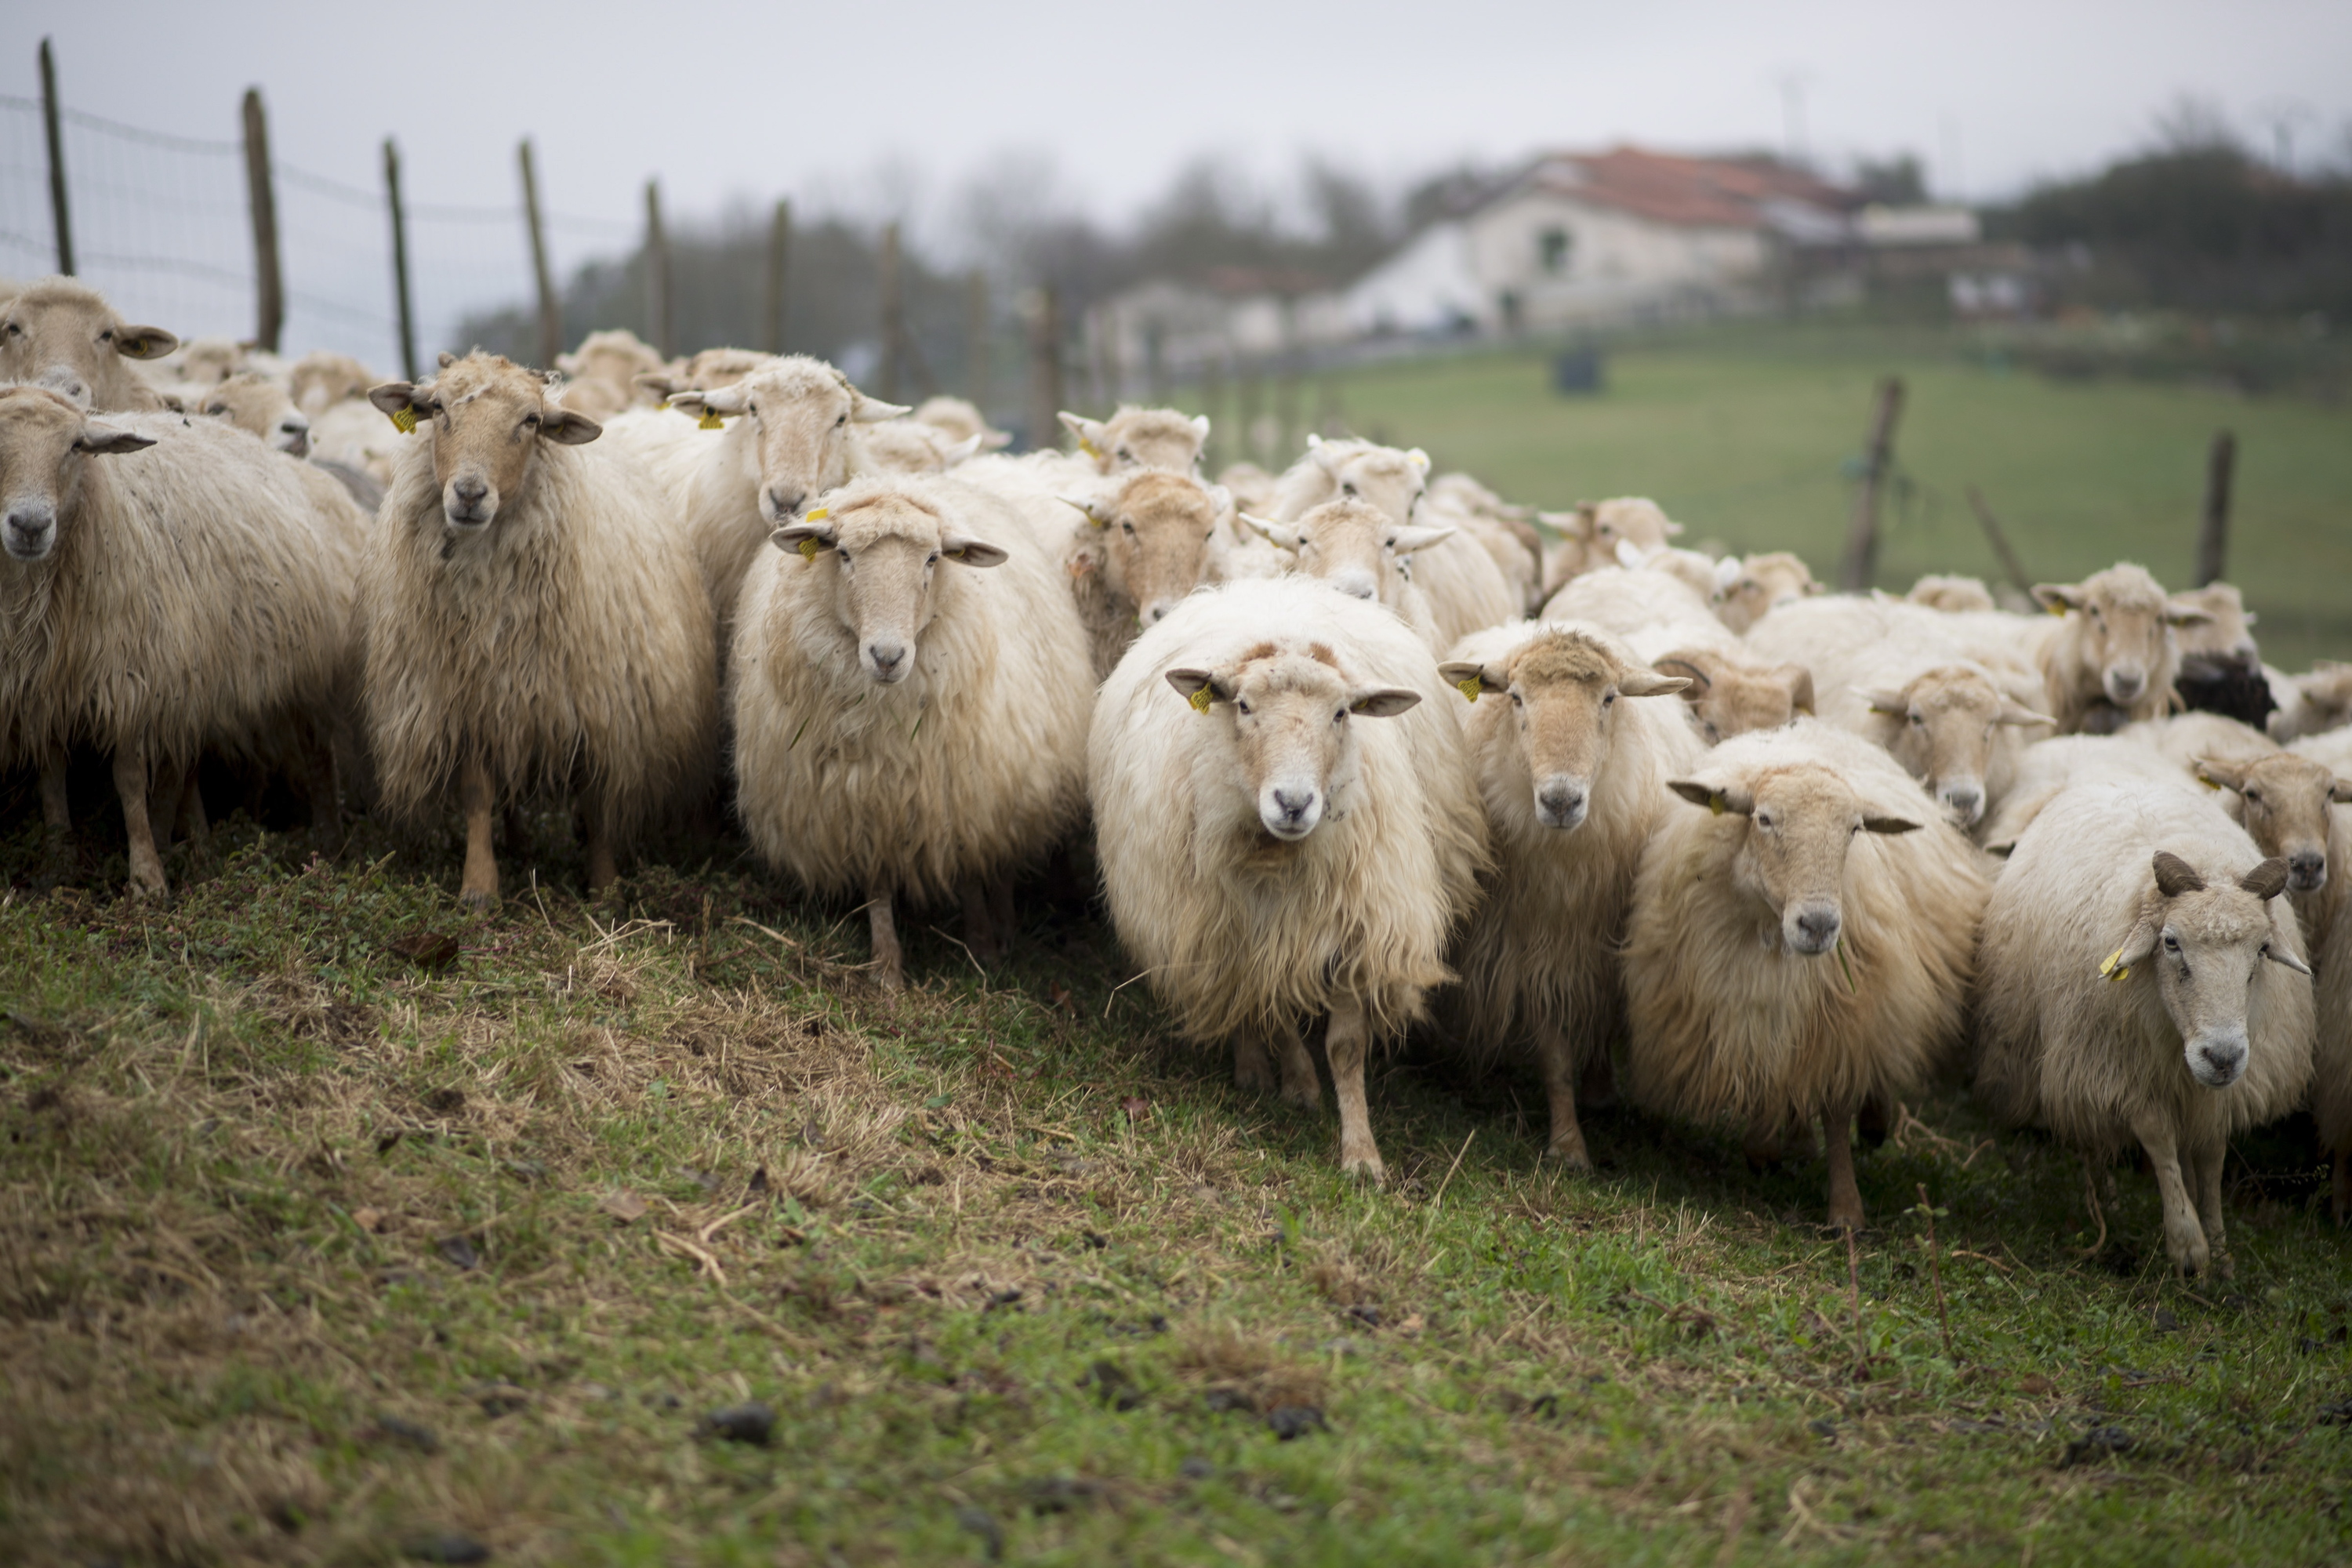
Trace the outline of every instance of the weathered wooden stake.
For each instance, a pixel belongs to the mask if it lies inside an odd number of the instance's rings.
[[[900,268],[900,228],[895,219],[883,226],[877,255],[877,285],[881,356],[877,374],[878,396],[885,402],[898,402],[903,364],[903,327]]]
[[[966,290],[966,350],[964,372],[965,396],[986,416],[990,393],[991,304],[986,273],[976,268],[968,274]]]
[[[1057,416],[1063,405],[1061,324],[1057,292],[1050,283],[1033,292],[1028,314],[1031,340],[1027,443],[1031,450],[1058,449],[1064,429]]]
[[[2236,443],[2233,433],[2226,429],[2217,433],[2210,447],[2205,497],[2198,545],[2196,585],[2201,588],[2224,577]]]
[[[1972,509],[1992,548],[2001,563],[2005,574],[2021,594],[2031,595],[2034,582],[2016,553],[2002,527],[1976,486],[1971,483],[1967,489],[1967,495]]]
[[[546,243],[531,142],[527,137],[520,142],[519,154],[523,189],[526,221],[532,258],[539,309],[538,354],[541,368],[551,367],[562,351],[563,337],[561,303],[557,295]]]
[[[285,300],[265,110],[257,88],[248,88],[243,98],[242,113],[250,214],[256,258],[257,305],[256,346],[272,354],[278,353],[285,314]]]
[[[767,353],[781,354],[785,352],[788,310],[789,258],[792,234],[791,205],[788,198],[780,198],[775,205],[769,237],[762,345]]]
[[[1856,500],[1841,569],[1841,586],[1847,592],[1861,592],[1871,585],[1878,548],[1879,508],[1882,491],[1890,470],[1893,447],[1905,394],[1901,378],[1888,375],[1879,383],[1861,484]]]
[[[666,361],[677,353],[670,255],[663,220],[657,180],[648,180],[646,186],[646,319],[655,348]]]
[[[394,142],[388,137],[383,143],[383,162],[391,224],[394,277],[399,346],[404,378],[414,384],[418,378],[413,310],[406,242],[404,207],[400,181],[400,163]]]
[[[49,186],[58,273],[70,277],[76,272],[68,196],[60,111],[51,40],[44,37],[39,46],[38,58],[48,165]]]

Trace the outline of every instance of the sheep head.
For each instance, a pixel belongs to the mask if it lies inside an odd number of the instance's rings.
[[[1891,754],[1936,797],[1957,825],[1969,827],[1979,819],[1986,806],[1986,779],[1999,727],[2052,724],[2051,719],[2029,710],[2003,691],[1987,672],[1972,665],[1958,664],[1927,668],[1902,687],[1861,689],[1873,713],[1895,721],[1882,741]]]
[[[2311,972],[2284,933],[2276,928],[2266,904],[2285,889],[2289,872],[2284,861],[2268,858],[2240,877],[2207,876],[2178,855],[2159,850],[2153,856],[2151,886],[2143,893],[2138,919],[2121,945],[2100,968],[2110,982],[2125,981],[2140,967],[2152,968],[2158,995],[2183,1041],[2185,1060],[2194,1080],[2206,1088],[2225,1089],[2243,1075],[2251,1050],[2247,1022],[2250,991],[2259,963],[2267,959],[2307,976]]]
[[[131,402],[129,373],[123,360],[156,360],[177,350],[179,339],[160,327],[128,325],[99,293],[69,279],[58,278],[33,284],[0,307],[0,380],[45,384],[86,406],[106,408],[153,405]]]
[[[445,522],[451,529],[467,532],[488,527],[504,499],[519,495],[528,483],[543,442],[577,446],[598,438],[602,426],[555,403],[548,377],[499,356],[477,352],[460,359],[445,356],[438,374],[422,385],[393,381],[371,389],[370,402],[397,421],[404,409],[431,433],[433,469],[441,488]]]
[[[1183,474],[1142,468],[1093,498],[1067,502],[1086,513],[1098,536],[1107,581],[1120,602],[1131,607],[1140,626],[1155,625],[1208,577],[1211,541],[1220,521],[1233,510],[1228,492]]]
[[[814,572],[830,579],[831,599],[844,648],[874,682],[896,685],[914,672],[920,637],[942,610],[939,567],[993,567],[1008,558],[1005,550],[961,533],[937,503],[905,483],[878,479],[855,484],[804,518],[776,530],[771,539],[777,547],[801,558],[784,570]]]
[[[2329,873],[2327,858],[2332,804],[2352,801],[2352,784],[2337,778],[2328,767],[2295,753],[2279,752],[2251,759],[2198,758],[2194,771],[2208,783],[2237,795],[2244,826],[2264,856],[2279,858],[2286,868],[2288,889],[2305,894],[2324,889]]]
[[[1244,521],[1272,542],[1295,553],[1299,571],[1354,597],[1395,607],[1411,575],[1410,558],[1413,552],[1437,544],[1458,531],[1451,527],[1422,527],[1398,522],[1386,510],[1358,499],[1344,497],[1313,508],[1295,522],[1285,525],[1244,516]]]
[[[1931,574],[1918,579],[1906,595],[1906,602],[1948,614],[1990,612],[1998,607],[1991,592],[1981,579],[1963,575]]]
[[[317,350],[295,362],[289,374],[290,395],[295,406],[313,416],[341,402],[364,398],[378,378],[363,365],[347,355]]]
[[[1331,648],[1314,643],[1288,647],[1268,642],[1214,669],[1183,667],[1166,671],[1166,680],[1210,721],[1232,726],[1231,781],[1239,794],[1253,802],[1258,827],[1280,844],[1302,842],[1327,818],[1335,818],[1361,766],[1355,720],[1390,717],[1407,711],[1421,700],[1416,690],[1361,686],[1344,674]]]
[[[2172,627],[2206,626],[2212,618],[2207,610],[2171,603],[2159,584],[2143,567],[2121,563],[2075,584],[2036,584],[2032,594],[2044,608],[2077,620],[2083,666],[2097,672],[2102,694],[2118,708],[2128,710],[2146,700],[2153,685],[2169,682],[2176,659]]]
[[[867,396],[831,364],[804,356],[792,356],[773,363],[728,386],[672,392],[669,405],[688,413],[724,416],[749,416],[757,423],[758,504],[762,518],[772,524],[788,524],[814,498],[843,484],[849,476],[851,425],[898,418],[909,409]]]
[[[1790,552],[1777,552],[1746,557],[1717,584],[1717,616],[1732,631],[1743,635],[1774,608],[1824,591],[1801,559]]]
[[[1426,489],[1431,459],[1419,448],[1404,451],[1357,439],[1326,441],[1311,434],[1308,438],[1308,457],[1325,475],[1331,494],[1339,498],[1364,500],[1401,524],[1411,521]]]
[[[1552,628],[1519,644],[1503,659],[1486,664],[1456,660],[1441,665],[1441,674],[1475,701],[1483,695],[1505,699],[1517,742],[1513,751],[1526,775],[1525,800],[1538,826],[1555,830],[1574,830],[1584,824],[1594,785],[1607,762],[1620,699],[1672,694],[1691,684],[1686,678],[1664,676],[1624,658],[1600,639],[1583,632]]]
[[[1059,419],[1081,443],[1081,449],[1102,474],[1114,475],[1139,469],[1155,469],[1188,475],[1197,474],[1199,460],[1212,426],[1207,416],[1186,416],[1172,409],[1148,409],[1123,405],[1108,421],[1095,421],[1069,412],[1060,413]]]
[[[1892,835],[1915,831],[1920,823],[1869,812],[1855,791],[1831,769],[1811,763],[1764,770],[1750,779],[1724,771],[1669,784],[1676,794],[1721,816],[1742,817],[1740,844],[1730,867],[1733,887],[1774,913],[1787,952],[1815,958],[1832,950],[1842,931],[1844,870],[1852,843],[1861,832]]]
[[[300,458],[308,455],[310,443],[310,423],[284,388],[266,376],[252,373],[239,373],[207,391],[197,410],[203,416],[221,420],[259,438],[273,448]]]
[[[1694,723],[1709,745],[1750,731],[1784,727],[1799,713],[1814,712],[1814,691],[1810,669],[1799,665],[1759,666],[1735,653],[1710,648],[1678,649],[1653,662],[1659,673],[1687,679],[1689,684],[1681,690]]]
[[[47,387],[0,386],[0,545],[14,561],[29,563],[44,561],[55,549],[62,523],[79,491],[82,462],[89,457],[131,452],[154,444],[152,440],[94,419],[74,399]]]

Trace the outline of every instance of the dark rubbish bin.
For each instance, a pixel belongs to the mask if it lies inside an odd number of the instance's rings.
[[[1603,390],[1603,361],[1599,350],[1591,348],[1577,348],[1561,352],[1553,358],[1551,373],[1554,392],[1563,395],[1586,395],[1598,394]]]

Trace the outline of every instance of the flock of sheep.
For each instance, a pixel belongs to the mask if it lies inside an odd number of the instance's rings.
[[[1013,876],[1086,829],[1118,935],[1189,1038],[1232,1053],[1237,1081],[1313,1110],[1322,1097],[1307,1032],[1320,1020],[1347,1171],[1380,1177],[1363,1064],[1412,1028],[1481,1066],[1528,1058],[1549,1096],[1552,1157],[1589,1167],[1577,1107],[1623,1092],[1670,1116],[1741,1123],[1758,1163],[1823,1143],[1832,1224],[1862,1225],[1851,1143],[1939,1077],[1966,1074],[1992,1111],[2105,1157],[2137,1141],[2157,1174],[2173,1264],[2227,1270],[2219,1179],[2230,1133],[2309,1106],[2352,1208],[2352,935],[2336,803],[2352,790],[2352,671],[2288,677],[2260,666],[2233,588],[2170,595],[2137,565],[2034,591],[2047,615],[2004,612],[1975,580],[1927,578],[1905,597],[1825,595],[1793,555],[1718,560],[1673,544],[1678,526],[1639,499],[1534,515],[1412,450],[1318,438],[1286,473],[1199,471],[1208,421],[1131,407],[1101,423],[1065,414],[1078,450],[1011,457],[970,404],[883,405],[823,362],[719,350],[666,363],[626,333],[596,333],[551,374],[476,351],[413,385],[326,354],[289,364],[126,323],[90,289],[54,279],[0,294],[0,765],[38,769],[48,826],[67,831],[66,758],[78,746],[111,758],[137,891],[164,889],[158,844],[204,827],[194,765],[212,752],[294,778],[328,825],[346,797],[404,816],[462,809],[467,902],[496,900],[500,808],[534,793],[570,795],[600,890],[634,830],[724,785],[758,854],[807,889],[864,900],[879,984],[903,984],[896,908],[961,900],[970,944],[984,956],[1010,934]]]

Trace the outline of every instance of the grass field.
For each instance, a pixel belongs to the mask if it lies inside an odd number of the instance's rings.
[[[1853,503],[1847,466],[1862,451],[1877,377],[1899,373],[1908,392],[1895,448],[1903,486],[1883,540],[1879,582],[1898,591],[1926,571],[1959,571],[1998,579],[1999,566],[1965,499],[1977,484],[2039,580],[2074,580],[2118,559],[2140,560],[2169,585],[2189,585],[2210,439],[2225,426],[2240,440],[2229,575],[2244,587],[2267,655],[2300,668],[2315,657],[2352,658],[2352,407],[2287,397],[2254,398],[2191,385],[2057,380],[2010,368],[1990,341],[1955,331],[1769,324],[1630,340],[1610,352],[1603,394],[1572,399],[1552,394],[1541,354],[1485,354],[1349,373],[1341,382],[1344,415],[1356,430],[1428,448],[1440,466],[1469,468],[1509,497],[1557,506],[1614,494],[1651,494],[1701,538],[1740,551],[1793,548],[1832,581]]]

